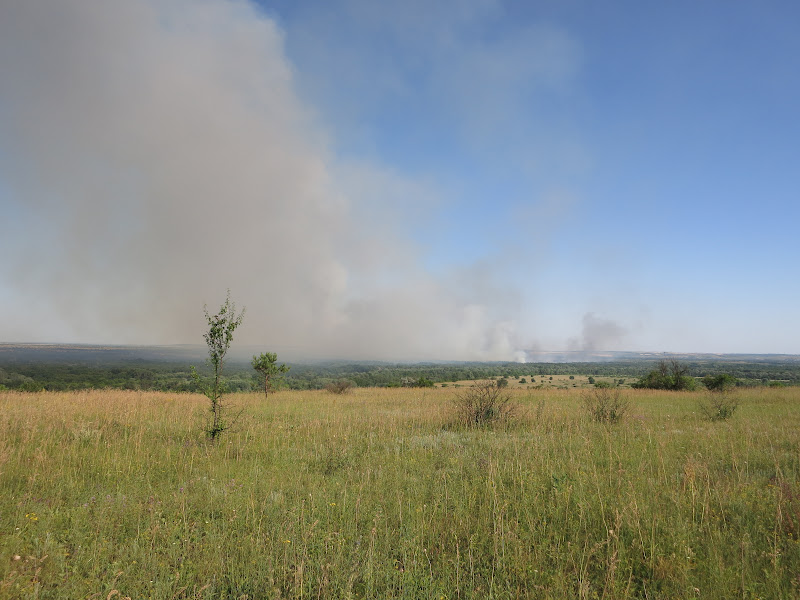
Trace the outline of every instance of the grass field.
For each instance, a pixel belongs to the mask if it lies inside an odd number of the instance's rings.
[[[245,410],[237,428],[214,446],[203,440],[200,423],[206,400],[199,396],[132,392],[0,393],[0,598],[94,598],[98,599],[261,598],[800,598],[800,388],[750,389],[740,392],[740,408],[730,421],[708,422],[696,408],[704,394],[624,390],[632,409],[625,421],[612,427],[589,421],[582,408],[580,390],[510,390],[520,405],[517,418],[506,426],[471,431],[452,426],[451,401],[457,389],[358,389],[342,397],[323,392],[279,392],[266,401],[255,393],[233,399]]]
[[[514,390],[523,390],[532,391],[576,388],[583,389],[595,387],[589,381],[589,377],[584,375],[565,375],[537,376],[531,377],[507,377],[508,388]],[[591,379],[597,382],[603,382],[623,388],[630,388],[632,383],[636,382],[638,378],[631,378],[603,376],[596,376]],[[465,380],[461,381],[435,384],[438,387],[468,387],[474,384],[474,380]],[[625,382],[619,385],[620,381]]]

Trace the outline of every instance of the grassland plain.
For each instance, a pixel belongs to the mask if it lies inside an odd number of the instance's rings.
[[[245,410],[237,428],[213,446],[203,439],[199,422],[206,405],[202,396],[144,392],[0,393],[0,598],[177,598],[800,598],[800,388],[743,390],[735,418],[717,424],[702,419],[698,406],[703,394],[624,390],[633,407],[627,421],[612,427],[592,422],[583,413],[579,390],[511,390],[521,407],[517,420],[499,428],[467,430],[450,426],[453,389],[360,389],[342,397],[318,391],[236,395],[232,398]]]

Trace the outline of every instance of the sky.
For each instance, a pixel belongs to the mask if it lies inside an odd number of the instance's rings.
[[[305,0],[0,0],[0,342],[136,344],[203,344],[205,305],[213,314],[227,295],[247,312],[234,340],[286,356],[392,360],[531,360],[537,351],[628,351],[800,354],[800,237],[795,233],[800,214],[800,36],[800,4],[790,1],[708,3],[568,0]]]

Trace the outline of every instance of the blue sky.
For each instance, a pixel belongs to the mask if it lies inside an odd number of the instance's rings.
[[[361,0],[248,2],[119,0],[46,10],[46,3],[1,8],[0,74],[5,82],[0,104],[0,208],[24,227],[1,241],[7,261],[1,268],[2,340],[167,343],[198,341],[203,303],[215,304],[226,288],[249,309],[243,339],[296,353],[361,358],[524,359],[529,350],[614,350],[800,353],[797,219],[800,81],[797,3],[502,2],[493,0],[380,2]],[[217,231],[220,195],[231,225]],[[30,230],[49,232],[33,243]]]

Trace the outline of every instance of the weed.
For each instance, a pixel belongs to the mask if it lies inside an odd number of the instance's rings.
[[[785,535],[794,540],[800,540],[800,492],[788,481],[782,478],[772,478],[771,485],[777,490],[778,496],[778,502],[777,517],[779,526]]]
[[[341,379],[327,384],[325,388],[328,392],[341,395],[346,393],[353,387],[353,383],[350,381],[345,379]]]
[[[596,387],[593,389],[584,391],[582,395],[583,403],[586,410],[592,419],[597,422],[614,424],[622,420],[629,410],[629,403],[627,399],[623,398],[620,390],[615,388],[607,387]]]
[[[728,390],[723,390],[719,391],[710,391],[706,397],[700,402],[699,407],[702,414],[710,421],[722,421],[730,419],[738,408],[739,402],[738,398],[735,393]]]

